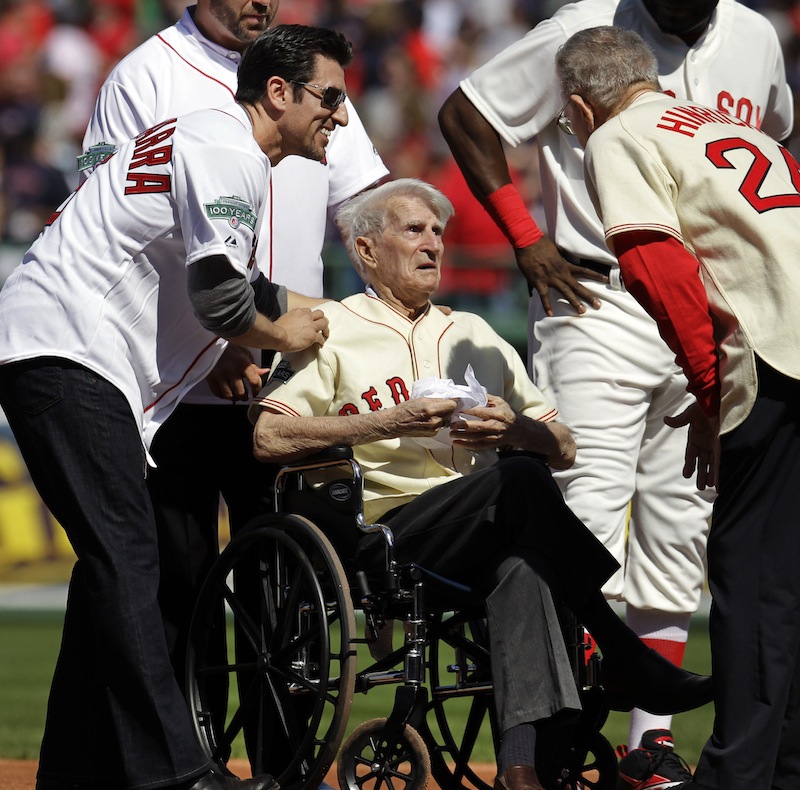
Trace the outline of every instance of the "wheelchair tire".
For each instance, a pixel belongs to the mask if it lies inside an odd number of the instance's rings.
[[[220,555],[200,591],[192,622],[187,653],[187,697],[196,734],[207,756],[222,766],[233,756],[248,757],[254,774],[271,773],[284,789],[316,788],[335,758],[347,724],[354,691],[356,665],[354,613],[349,588],[340,560],[324,534],[307,519],[294,515],[277,514],[260,517],[243,529]]]
[[[615,751],[606,738],[599,732],[595,731],[589,734],[588,741],[584,746],[584,755],[579,768],[568,771],[566,775],[551,785],[554,790],[615,790],[618,786],[618,764]]]
[[[480,612],[434,614],[429,626],[429,659],[430,703],[424,736],[430,754],[433,777],[441,788],[469,790],[492,790],[492,786],[469,766],[494,761],[499,738],[499,734],[492,691],[486,622]],[[494,745],[492,754],[475,755],[476,746],[488,740]]]
[[[352,732],[343,745],[338,762],[338,777],[340,790],[425,790],[431,774],[429,754],[422,737],[414,728],[406,723],[400,737],[391,742],[385,740],[383,733],[388,718],[376,718],[363,723]]]

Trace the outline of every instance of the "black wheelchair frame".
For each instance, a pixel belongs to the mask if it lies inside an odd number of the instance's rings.
[[[482,598],[471,589],[414,564],[395,562],[392,531],[382,524],[367,524],[363,511],[363,477],[349,447],[339,447],[282,468],[275,479],[274,512],[253,521],[223,550],[201,589],[192,622],[187,653],[187,697],[197,737],[206,754],[224,768],[236,748],[246,751],[253,773],[271,773],[285,790],[315,790],[337,757],[340,790],[422,790],[431,775],[442,790],[492,790],[476,769],[474,756],[483,732],[498,744]],[[566,612],[561,622],[584,708],[566,743],[562,737],[541,746],[540,777],[549,790],[615,790],[618,764],[613,749],[600,732],[609,711],[599,681],[599,656],[592,652],[583,628]],[[324,530],[306,517],[284,510],[287,501],[300,502],[309,491],[317,499],[321,490],[333,502],[348,502],[358,532],[382,532],[387,549],[384,573],[354,572],[356,590],[352,590],[343,563]],[[360,724],[344,741],[354,693],[394,684],[394,703],[389,714]],[[383,646],[395,620],[403,623],[403,644],[396,649]],[[357,645],[366,644],[375,655],[365,668],[357,669]],[[365,636],[356,636],[355,609],[363,612]],[[308,479],[323,475],[331,480],[312,484]]]

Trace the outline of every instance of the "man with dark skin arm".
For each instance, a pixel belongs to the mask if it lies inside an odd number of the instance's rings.
[[[575,31],[608,24],[638,32],[656,51],[663,88],[670,94],[700,101],[763,129],[776,140],[785,139],[792,128],[792,105],[777,37],[766,19],[732,0],[585,0],[564,7],[468,77],[445,103],[439,115],[442,131],[469,185],[510,240],[532,295],[529,307],[530,372],[536,385],[552,400],[575,435],[578,451],[575,465],[554,474],[568,504],[619,561],[622,569],[603,587],[606,596],[625,603],[627,624],[646,642],[679,665],[682,661],[690,617],[699,604],[704,579],[705,546],[713,492],[701,492],[680,475],[687,429],[669,427],[664,420],[691,404],[684,377],[650,317],[623,287],[617,262],[605,244],[601,225],[583,182],[583,152],[575,140],[559,131],[561,100],[554,68],[555,52]],[[503,147],[535,138],[538,144],[547,235],[536,226],[511,183]],[[660,732],[654,754],[671,747],[670,718],[633,711],[629,736],[630,749],[638,747],[645,732]],[[631,785],[653,779],[631,765]],[[675,778],[683,779],[686,772],[675,762]]]

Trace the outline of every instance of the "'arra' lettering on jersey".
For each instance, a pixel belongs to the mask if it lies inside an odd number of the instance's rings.
[[[147,130],[138,136],[127,175],[128,186],[124,190],[125,195],[143,194],[167,192],[171,190],[171,175],[167,173],[134,172],[140,168],[159,166],[170,162],[172,155],[172,143],[170,139],[174,133],[176,120],[173,118]],[[169,140],[168,144],[162,145]]]

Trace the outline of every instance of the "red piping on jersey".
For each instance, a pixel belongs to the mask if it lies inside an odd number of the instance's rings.
[[[215,337],[195,358],[178,381],[166,390],[155,400],[143,409],[145,414],[156,405],[170,392],[181,384],[191,370],[202,356],[216,343],[219,338]]]
[[[606,239],[616,235],[633,231],[648,231],[666,234],[682,242],[682,236],[675,228],[659,223],[623,223],[608,228],[606,232]]]
[[[283,403],[267,398],[265,398],[257,402],[259,406],[269,407],[279,412],[288,416],[303,417],[298,411]]]
[[[162,43],[175,53],[175,55],[179,58],[191,68],[210,80],[215,82],[230,92],[233,99],[235,99],[235,95],[228,85],[213,77],[202,70],[182,56],[172,45],[162,38],[161,34],[157,34],[157,36]]]

